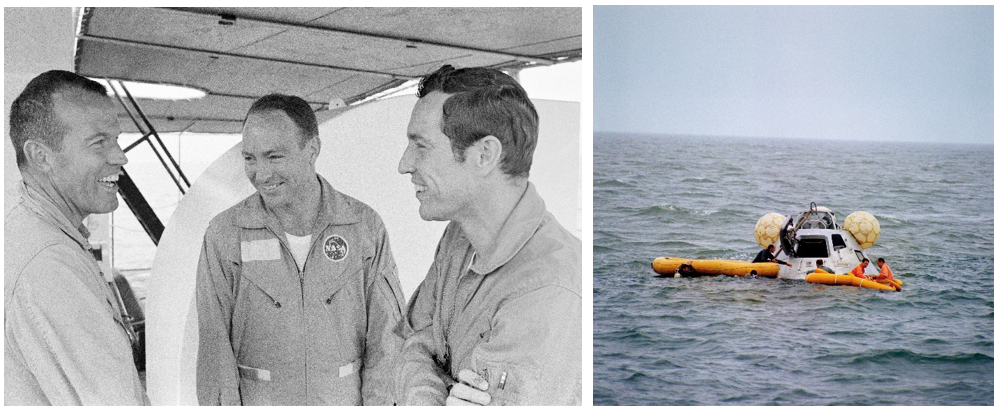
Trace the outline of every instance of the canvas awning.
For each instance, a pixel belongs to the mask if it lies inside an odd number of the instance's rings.
[[[579,60],[582,53],[582,10],[578,8],[85,8],[76,46],[76,71],[83,76],[188,86],[208,92],[205,98],[177,101],[139,99],[139,104],[158,132],[176,131],[238,133],[247,108],[259,97],[272,92],[299,95],[312,104],[321,122],[337,114],[337,110],[328,110],[331,102],[355,103],[429,73],[446,63],[459,67],[482,66],[513,69]],[[137,130],[123,109],[121,126],[129,133]]]

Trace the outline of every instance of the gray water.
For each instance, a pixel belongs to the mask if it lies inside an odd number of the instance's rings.
[[[596,133],[594,139],[594,405],[994,405],[994,241],[993,146],[909,143],[881,143],[780,139],[635,136]],[[658,278],[649,265],[656,256],[749,260],[760,250],[753,238],[753,227],[760,216],[774,211],[786,216],[806,209],[812,201],[835,211],[839,221],[854,211],[869,211],[881,222],[881,236],[867,255],[885,258],[904,285],[903,292],[877,291],[853,287],[816,285],[797,281],[716,276],[688,279]]]

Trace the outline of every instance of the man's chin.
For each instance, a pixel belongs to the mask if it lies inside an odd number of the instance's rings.
[[[448,221],[449,219],[442,217],[441,214],[437,213],[421,207],[419,210],[419,214],[422,220],[427,221]]]
[[[433,219],[422,209],[421,208],[418,212],[419,215],[422,220],[427,221],[432,221]]]
[[[96,211],[91,214],[104,214],[111,213],[117,210],[119,203],[116,196],[113,201],[111,201],[102,204],[99,208],[95,209]]]
[[[273,207],[281,205],[289,204],[291,203],[279,194],[268,194],[263,192],[259,192],[264,202],[264,204],[270,207]]]

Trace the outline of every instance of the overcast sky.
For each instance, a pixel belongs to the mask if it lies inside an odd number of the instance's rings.
[[[993,143],[993,6],[939,7],[865,7],[667,6],[637,7],[594,7],[594,131],[864,140]]]

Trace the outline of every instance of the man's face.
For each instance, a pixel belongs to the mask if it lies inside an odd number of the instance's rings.
[[[418,100],[415,106],[407,129],[408,145],[399,163],[398,171],[402,174],[410,174],[420,205],[419,213],[422,219],[430,221],[439,221],[460,219],[472,212],[472,203],[477,185],[473,168],[474,161],[468,156],[464,162],[456,161],[449,138],[442,132],[443,104],[449,95],[439,92],[433,92]]]
[[[55,95],[54,108],[57,117],[65,129],[61,151],[55,152],[51,173],[53,185],[72,211],[83,218],[91,214],[102,214],[114,211],[118,205],[117,193],[118,189],[117,181],[122,172],[122,167],[128,161],[118,142],[118,137],[121,132],[115,108],[108,96],[77,90],[68,90]]]
[[[773,254],[775,250],[775,247],[771,246],[768,249],[769,252]]]
[[[318,138],[312,138],[305,145],[300,147],[301,138],[303,133],[285,113],[280,111],[267,111],[250,114],[244,126],[243,135],[243,153],[246,175],[269,207],[286,206],[296,202],[298,195],[306,193],[317,181],[315,169],[315,162],[319,152]]]

